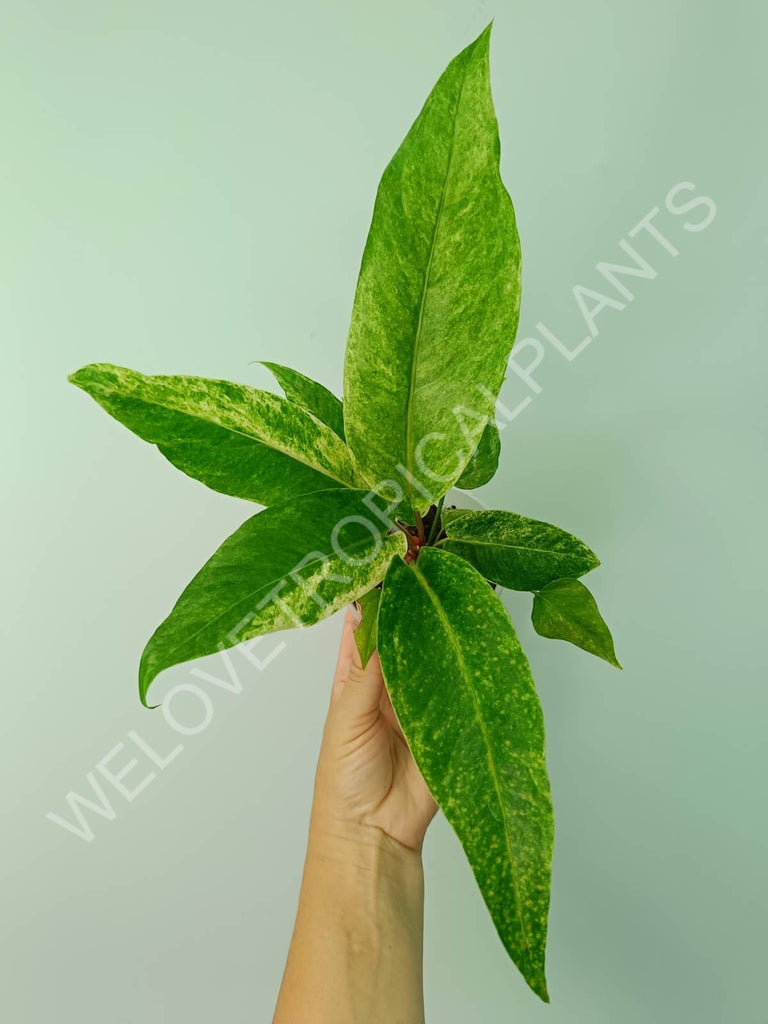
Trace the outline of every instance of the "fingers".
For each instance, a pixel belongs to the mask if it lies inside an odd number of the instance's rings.
[[[366,666],[362,668],[359,654],[355,648],[347,677],[338,701],[338,706],[341,711],[355,718],[379,714],[384,685],[377,654],[373,654]]]
[[[356,651],[356,643],[354,637],[354,628],[357,621],[352,611],[348,610],[345,617],[336,668],[334,673],[330,704],[334,704],[340,695],[349,672],[353,656]]]
[[[331,707],[343,707],[345,713],[357,716],[380,710],[384,688],[377,653],[372,656],[364,669],[354,636],[354,630],[360,620],[353,610],[349,610],[346,615],[343,627],[338,660],[332,688]]]
[[[384,685],[377,653],[373,654],[364,669],[354,636],[354,631],[360,620],[354,611],[350,610],[346,614],[342,632],[338,659],[333,681],[331,697],[331,707],[342,708],[344,713],[355,717],[368,715],[373,712],[383,711],[388,719],[398,728]]]

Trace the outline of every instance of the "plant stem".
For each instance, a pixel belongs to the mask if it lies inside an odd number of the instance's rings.
[[[431,545],[433,541],[439,535],[441,524],[441,516],[445,498],[445,496],[442,496],[439,501],[431,527],[429,536],[426,544]]]
[[[421,541],[423,545],[426,541],[424,526],[422,518],[420,513],[415,509],[414,510],[415,524],[417,528],[420,541]]]

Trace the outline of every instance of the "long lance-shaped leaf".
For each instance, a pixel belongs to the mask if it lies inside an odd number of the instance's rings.
[[[473,511],[447,521],[445,525],[447,536],[441,543],[442,547],[468,560],[489,580],[513,590],[538,590],[559,577],[577,577],[599,566],[599,559],[584,543],[572,535],[550,524],[505,511]]]
[[[239,384],[196,377],[174,376],[145,376],[129,369],[105,364],[91,364],[72,374],[69,380],[92,396],[104,409],[141,438],[158,446],[161,453],[176,467],[215,490],[267,505],[278,503],[297,495],[328,488],[360,486],[353,469],[349,450],[335,432],[304,409],[282,397]]]
[[[345,431],[360,472],[373,488],[392,480],[420,512],[457,481],[476,446],[493,410],[517,327],[520,299],[520,249],[512,204],[499,176],[499,140],[489,81],[489,28],[449,64],[382,177],[360,270],[347,346],[344,387]]]
[[[495,421],[490,420],[484,430],[479,443],[469,462],[456,482],[456,487],[467,490],[476,488],[483,485],[493,478],[498,467],[501,446],[499,430]]]
[[[459,837],[502,942],[533,990],[548,1002],[544,965],[553,836],[553,819],[545,760],[543,718],[529,668],[507,613],[484,579],[466,562],[438,549],[426,548],[411,567],[395,558],[385,578],[379,614],[378,648],[383,673],[400,725],[427,785]]]
[[[289,400],[304,407],[324,423],[343,439],[345,438],[343,422],[343,406],[341,400],[323,385],[288,367],[271,362],[265,361],[261,363],[271,371]]]
[[[533,596],[532,623],[537,633],[544,637],[565,640],[621,669],[621,666],[616,657],[613,640],[609,629],[601,615],[595,599],[586,586],[576,579],[559,579],[550,583]]]
[[[371,589],[383,577],[390,559],[406,550],[405,534],[387,535],[386,516],[362,490],[331,490],[302,496],[287,504],[271,507],[250,518],[226,540],[186,587],[169,615],[152,636],[143,653],[139,675],[140,696],[144,704],[150,684],[160,672],[171,666],[221,650],[259,635],[318,622]]]

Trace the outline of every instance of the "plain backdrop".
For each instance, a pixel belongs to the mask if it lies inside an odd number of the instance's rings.
[[[632,241],[658,272],[653,280],[628,279],[634,300],[600,313],[595,341],[571,362],[550,346],[535,374],[540,391],[503,434],[502,465],[480,500],[560,524],[586,540],[604,561],[589,582],[613,630],[623,674],[568,645],[534,636],[525,595],[505,595],[531,662],[545,711],[557,830],[548,960],[552,1007],[538,1003],[502,950],[452,830],[439,818],[427,838],[425,967],[427,1019],[442,1024],[660,1024],[765,1022],[765,539],[766,345],[765,6],[752,2],[518,0],[505,3],[193,0],[3,0],[1,41],[0,312],[3,465],[2,710],[2,1017],[13,1024],[240,1024],[269,1021],[293,922],[314,769],[341,621],[270,639],[250,653],[269,663],[262,670],[238,653],[239,695],[178,666],[157,683],[158,698],[178,684],[198,684],[210,697],[209,727],[186,737],[137,702],[136,669],[143,644],[202,562],[255,509],[188,480],[66,382],[66,374],[90,361],[111,361],[145,371],[198,374],[269,386],[260,358],[293,365],[339,391],[351,302],[378,178],[447,61],[495,17],[491,57],[505,180],[515,203],[524,253],[523,339],[541,322],[571,348],[587,333],[572,289],[602,287],[597,262],[623,262],[619,242],[652,208],[675,257],[644,230]],[[112,821],[86,811],[95,838],[87,843],[45,816],[72,818],[65,795],[88,792],[93,772],[112,795]],[[95,768],[138,762],[124,784],[138,785],[154,766],[129,733],[162,755],[184,748],[131,802],[110,788]],[[664,198],[681,181],[716,202],[716,218],[701,231],[705,208],[673,216]],[[194,692],[179,692],[172,703],[178,722],[193,728],[204,710]],[[510,409],[532,392],[511,372],[501,394]],[[224,679],[213,658],[195,667]]]

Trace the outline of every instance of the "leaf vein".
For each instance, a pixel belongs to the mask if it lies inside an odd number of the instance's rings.
[[[487,759],[497,796],[504,828],[505,842],[510,863],[514,864],[516,860],[514,853],[506,806],[502,796],[502,788],[492,751],[490,737],[479,700],[455,633],[440,603],[435,596],[417,563],[413,563],[412,567],[443,625],[454,652],[463,678],[472,697],[481,731],[487,751]],[[521,912],[522,902],[514,869],[511,873],[511,880],[515,896],[515,912],[529,961],[529,966],[533,966],[532,950]]]

